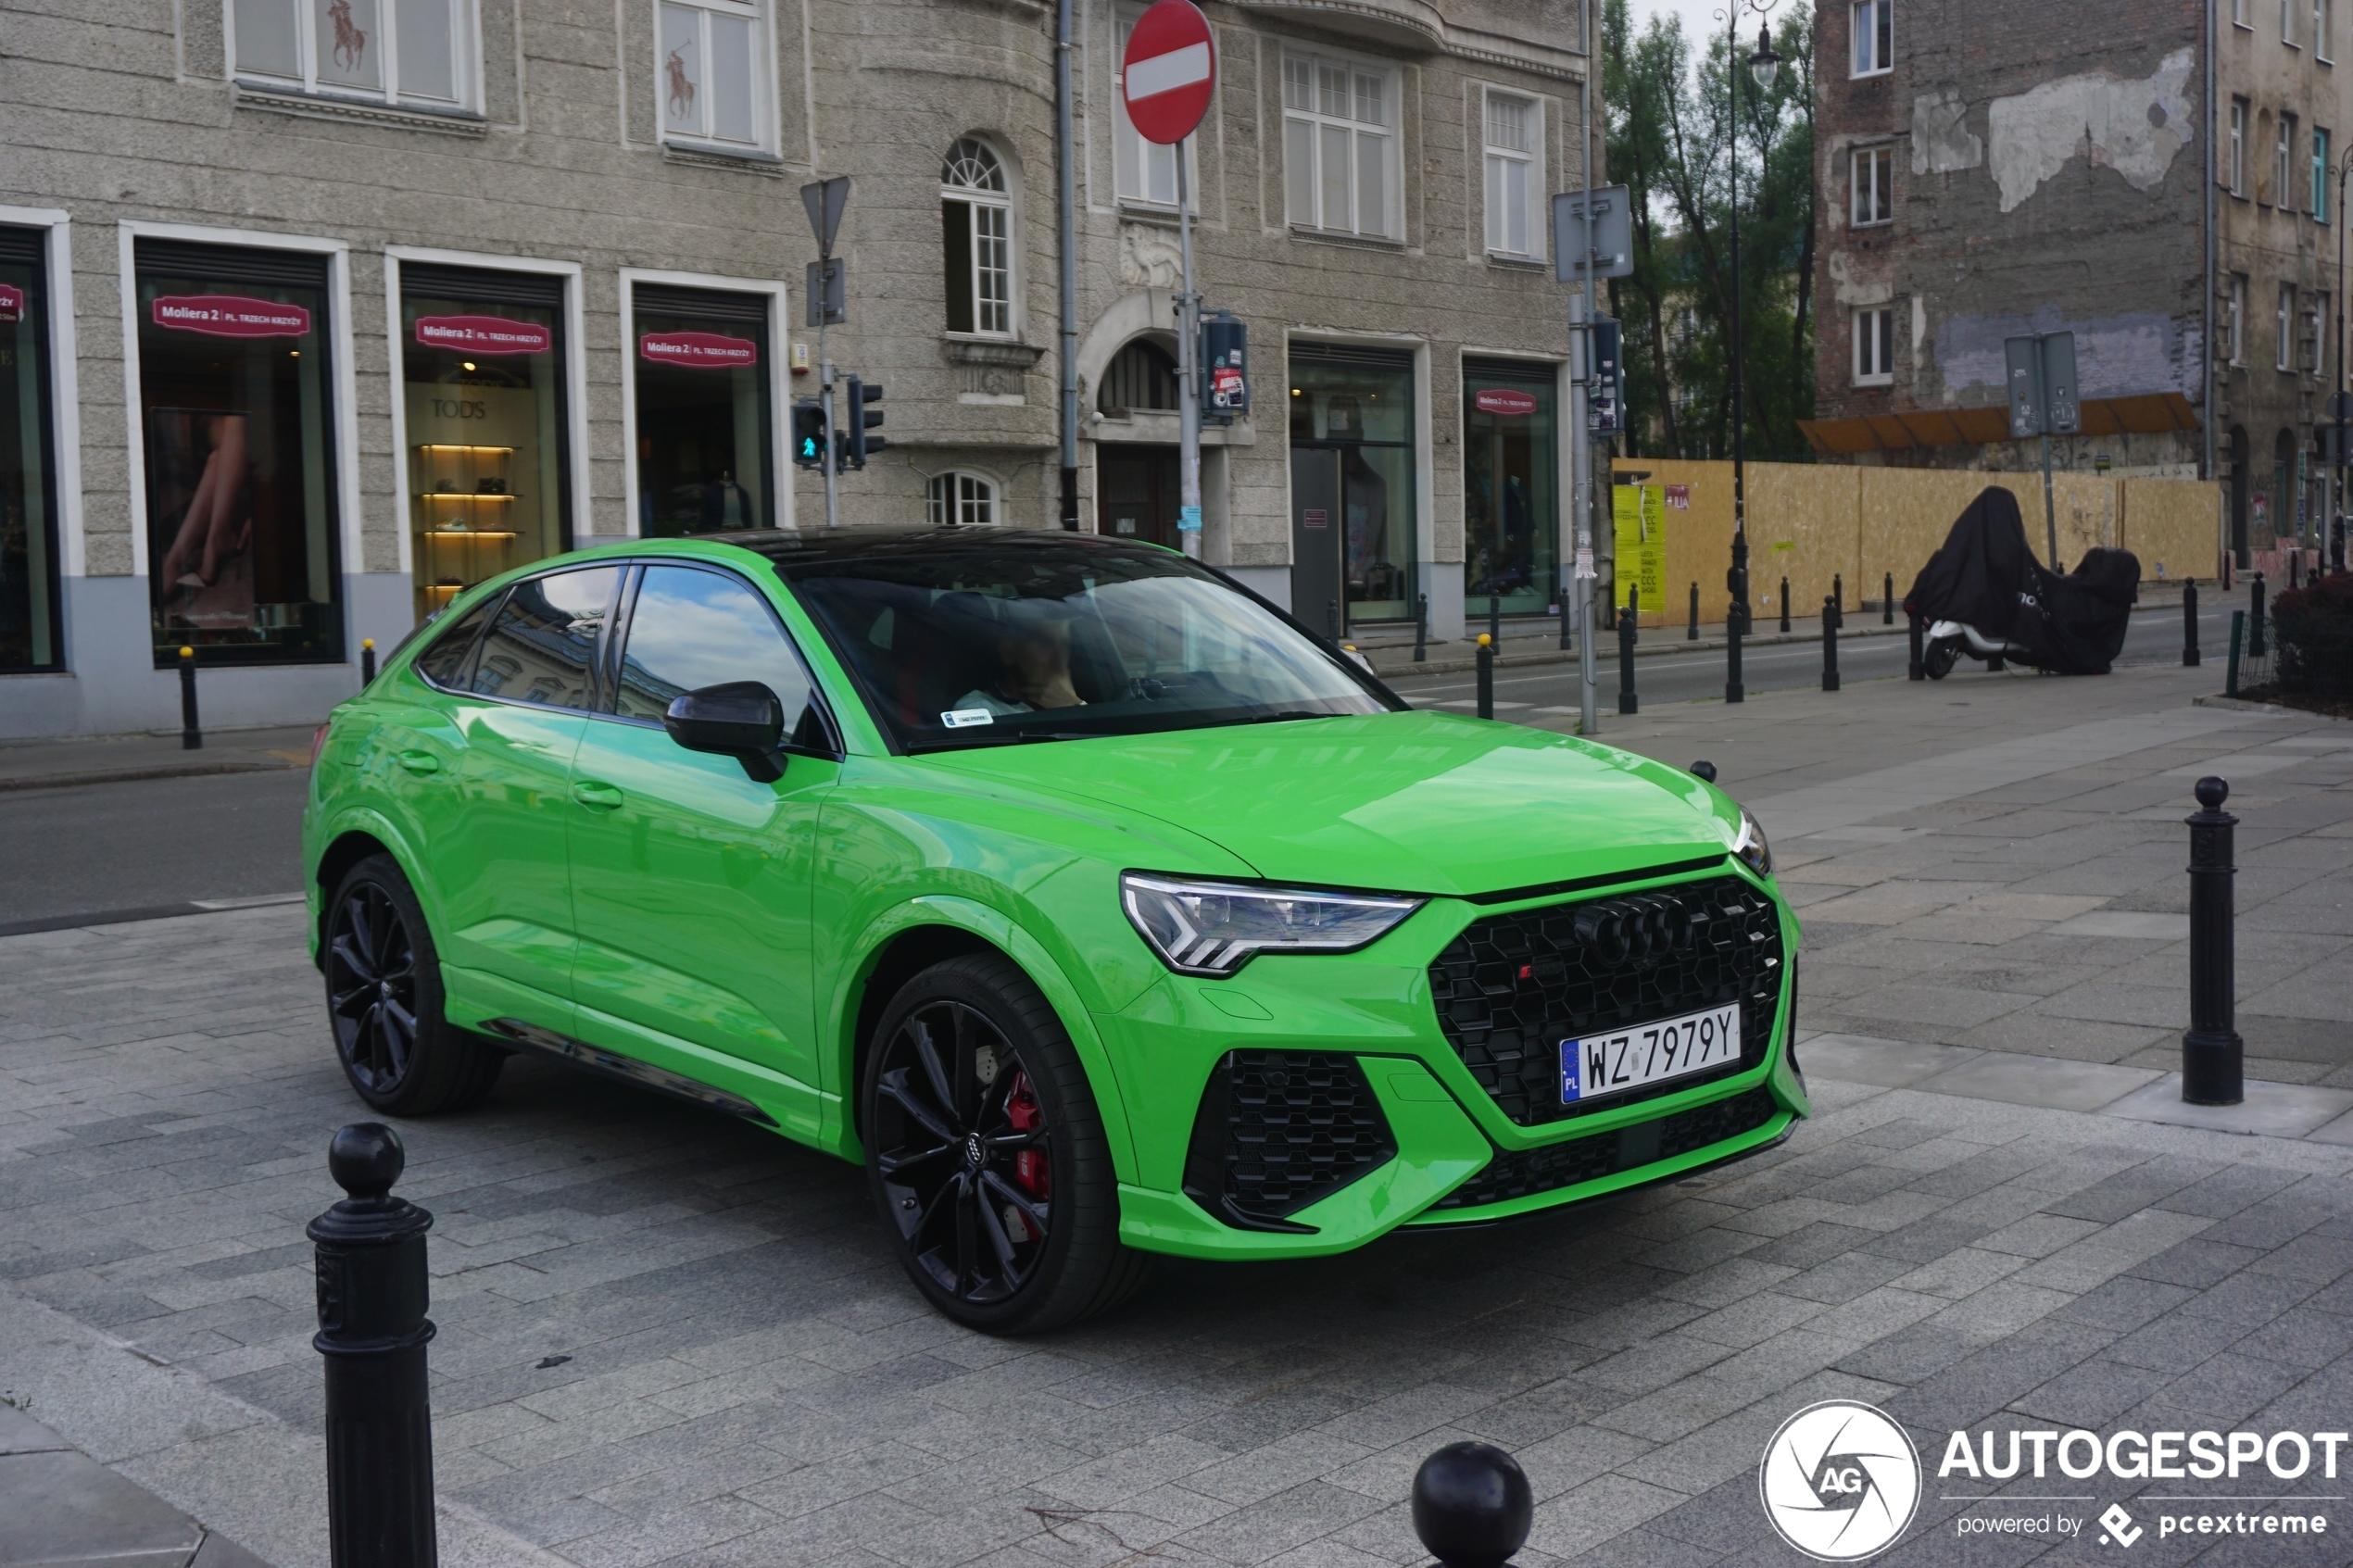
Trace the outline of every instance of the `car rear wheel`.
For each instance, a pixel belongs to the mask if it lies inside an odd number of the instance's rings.
[[[870,1185],[902,1265],[922,1293],[948,1317],[976,1330],[1011,1336],[1054,1328],[1113,1306],[1139,1285],[1150,1259],[1119,1243],[1116,1183],[1099,1112],[1083,1065],[1052,1009],[1015,965],[992,954],[945,960],[919,973],[896,995],[879,1024],[867,1060],[862,1096]]]
[[[322,965],[332,1027],[340,1062],[354,1089],[371,1109],[396,1116],[424,1116],[464,1109],[487,1094],[503,1068],[506,1053],[447,1023],[443,1012],[443,992],[435,949],[420,905],[403,872],[390,857],[376,854],[353,866],[334,891],[329,907]]]

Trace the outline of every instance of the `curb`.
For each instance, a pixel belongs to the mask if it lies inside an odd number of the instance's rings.
[[[2193,706],[2220,709],[2248,712],[2293,717],[2326,722],[2353,723],[2352,720],[2278,704],[2259,702],[2221,696],[2197,696],[2191,698]]]
[[[17,777],[0,777],[0,792],[45,789],[155,779],[209,776],[290,770],[296,765],[283,762],[223,762],[168,763],[149,766]]]

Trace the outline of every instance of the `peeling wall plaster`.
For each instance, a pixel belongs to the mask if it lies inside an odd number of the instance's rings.
[[[1829,252],[1826,258],[1835,303],[1847,307],[1886,305],[1894,299],[1894,283],[1883,279],[1878,281],[1859,280],[1852,275],[1852,254],[1840,248]]]
[[[2196,131],[2195,107],[2189,95],[2194,52],[2186,47],[2167,54],[2151,78],[2125,81],[2102,71],[2047,82],[2022,94],[1994,99],[1987,114],[1991,165],[2004,213],[2016,209],[2076,156],[2083,155],[2094,167],[2112,167],[2137,191],[2154,190]]]
[[[1913,175],[1919,176],[1971,169],[1982,166],[1985,144],[1966,127],[1967,105],[1957,90],[1949,89],[1915,97],[1911,139]]]
[[[2173,390],[2196,397],[2202,332],[2196,319],[2177,320],[2154,312],[2133,312],[2094,320],[2067,320],[2056,307],[2046,307],[2029,317],[2023,314],[1947,316],[1935,327],[1935,358],[1948,406],[1986,401],[1968,395],[1975,389],[1992,388],[1995,403],[2006,398],[2005,339],[2035,332],[2071,331],[2075,337],[2080,395],[2087,396],[2137,395]]]

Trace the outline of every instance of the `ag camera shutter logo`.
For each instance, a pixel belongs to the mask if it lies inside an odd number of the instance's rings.
[[[1854,1400],[1827,1400],[1805,1408],[1781,1424],[1768,1445],[1759,1470],[1760,1499],[1769,1521],[1787,1544],[1816,1561],[1844,1562],[1867,1559],[1894,1544],[1909,1525],[1919,1499],[1922,1475],[1917,1450],[1903,1427],[1878,1409]]]

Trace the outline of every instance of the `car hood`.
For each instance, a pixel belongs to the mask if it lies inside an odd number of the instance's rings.
[[[1410,711],[1114,736],[935,754],[925,760],[999,781],[1135,812],[1179,826],[1232,851],[1267,880],[1460,896],[1619,874],[1726,852],[1738,826],[1729,804],[1696,777],[1627,752],[1557,734],[1441,713]]]

